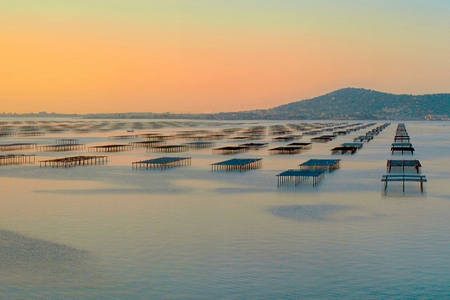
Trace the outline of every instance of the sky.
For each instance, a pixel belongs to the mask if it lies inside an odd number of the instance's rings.
[[[171,112],[178,113],[230,111],[266,108],[320,95],[343,87],[358,87],[396,93],[420,94],[450,92],[450,0],[310,0],[62,0],[0,0],[0,112],[15,112],[22,113],[42,111],[64,113],[129,112]]]

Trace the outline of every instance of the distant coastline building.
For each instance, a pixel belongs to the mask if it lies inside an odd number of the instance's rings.
[[[434,121],[448,121],[450,120],[450,116],[446,115],[437,115],[429,114],[425,116],[425,120]]]

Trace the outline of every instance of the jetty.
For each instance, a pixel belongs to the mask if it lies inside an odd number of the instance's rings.
[[[164,169],[176,167],[186,166],[190,166],[191,164],[191,157],[161,157],[159,158],[158,158],[133,162],[132,163],[132,168],[136,168],[155,169],[155,168],[160,169]]]
[[[261,168],[262,164],[262,159],[260,158],[249,158],[245,159],[232,159],[220,162],[214,163],[211,165],[212,169],[212,171],[243,171]]]
[[[314,186],[318,184],[325,174],[325,170],[313,170],[291,169],[281,173],[277,175],[278,181],[278,187],[287,183],[292,183],[297,186],[299,183],[312,183]]]
[[[81,166],[90,165],[95,165],[104,164],[108,162],[108,156],[71,156],[73,157],[57,158],[58,159],[43,160],[39,162],[40,167],[51,167],[55,168],[62,167],[66,168],[69,167]]]

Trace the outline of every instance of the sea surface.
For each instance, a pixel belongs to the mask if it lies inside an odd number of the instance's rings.
[[[66,168],[41,168],[37,165],[0,166],[0,299],[450,299],[450,122],[405,122],[416,152],[412,158],[421,160],[423,173],[428,179],[423,194],[416,183],[407,184],[405,194],[399,184],[390,185],[386,194],[380,180],[385,171],[397,123],[393,123],[354,155],[330,155],[331,148],[364,133],[373,127],[341,136],[329,143],[314,143],[312,149],[296,155],[270,155],[267,149],[284,143],[270,142],[271,136],[264,137],[270,143],[269,148],[228,156],[212,153],[211,149],[191,150],[187,153],[170,154],[147,152],[143,149],[106,154],[111,158],[107,165]],[[227,128],[295,124],[303,121],[244,121],[240,122],[154,121],[151,129],[135,124],[148,121],[106,120],[120,125],[108,131],[95,129],[46,133],[38,136],[13,135],[0,137],[0,144],[17,142],[54,143],[56,139],[71,137],[89,145],[129,142],[108,139],[111,135],[128,134],[126,128],[137,127],[134,133],[153,132],[172,134],[179,131],[204,129],[216,132]],[[326,175],[318,186],[304,185],[278,188],[276,175],[311,158],[341,158],[341,168]],[[157,156],[192,156],[192,166],[167,170],[132,170],[131,162]],[[212,172],[209,164],[234,157],[263,158],[261,169],[244,172]],[[79,152],[37,152],[36,160],[81,154]],[[12,126],[26,125],[24,119],[1,120]],[[226,139],[217,142],[216,146],[240,143]],[[30,119],[28,123],[38,128],[39,119]],[[72,120],[73,123],[98,121]],[[303,137],[300,142],[309,141],[309,137]],[[12,153],[30,153],[18,150]]]

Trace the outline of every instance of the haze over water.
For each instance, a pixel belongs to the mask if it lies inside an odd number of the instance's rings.
[[[364,133],[372,127],[340,137],[329,143],[314,143],[312,149],[296,155],[269,155],[267,149],[279,144],[271,142],[268,148],[231,156],[213,154],[210,148],[169,155],[138,150],[106,154],[111,158],[107,165],[70,168],[41,168],[37,165],[0,166],[0,298],[76,298],[209,299],[327,299],[450,298],[449,282],[450,240],[447,235],[450,224],[450,161],[450,122],[406,122],[406,127],[416,150],[413,159],[419,159],[423,165],[422,173],[426,175],[425,193],[421,194],[417,184],[409,184],[404,195],[399,185],[392,185],[385,196],[380,179],[385,170],[397,124],[393,123],[354,155],[330,156],[330,149]],[[294,188],[277,188],[276,174],[311,158],[341,158],[341,169],[326,175],[318,186],[298,186]],[[88,145],[124,142],[107,140],[108,135],[127,134],[123,129],[112,132],[56,133],[33,137],[1,137],[0,144],[17,142],[54,143],[57,138],[73,137]],[[181,130],[204,128],[217,131],[230,127],[247,128],[256,125],[299,123],[295,121],[270,121],[210,122],[167,122],[165,127],[153,130],[138,130],[134,133],[153,131],[172,134]],[[133,170],[130,162],[154,157],[192,156],[192,166],[160,171]],[[212,172],[209,164],[234,157],[263,157],[262,169],[245,172]],[[38,153],[37,160],[79,154],[74,152]],[[224,140],[216,145],[229,145],[240,143]],[[303,137],[299,142],[308,142],[310,137]]]

